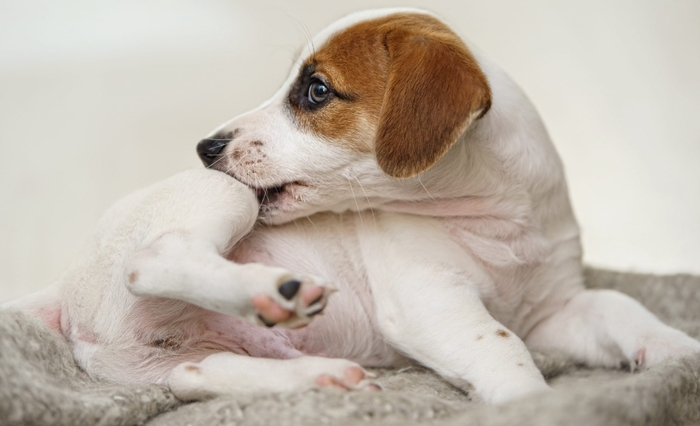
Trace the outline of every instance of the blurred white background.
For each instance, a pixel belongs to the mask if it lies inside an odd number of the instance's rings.
[[[406,5],[432,9],[504,67],[527,92],[543,116],[566,167],[575,209],[582,228],[586,262],[595,266],[659,273],[700,272],[700,11],[699,0],[473,1],[282,1],[188,1],[0,0],[0,302],[46,286],[61,275],[93,228],[102,212],[121,196],[186,168],[199,167],[194,144],[220,123],[261,103],[275,92],[289,70],[294,50],[321,28],[348,12],[370,7]]]

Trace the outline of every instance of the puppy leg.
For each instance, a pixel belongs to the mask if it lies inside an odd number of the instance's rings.
[[[182,300],[210,310],[243,318],[255,323],[262,323],[268,326],[277,324],[291,329],[308,324],[325,306],[328,296],[333,290],[320,279],[293,273],[285,269],[255,264],[237,264],[224,259],[211,242],[181,232],[171,232],[163,235],[147,247],[134,254],[126,264],[126,285],[132,294],[139,296],[161,297]]]
[[[578,360],[590,366],[617,367],[627,363],[633,369],[637,368],[646,369],[673,357],[700,352],[700,342],[675,329],[664,324],[637,301],[628,296],[613,290],[585,290],[573,298],[558,312],[536,327],[525,340],[529,348],[536,349],[554,348],[569,353]]]
[[[376,226],[383,231],[362,233],[362,250],[376,307],[377,319],[381,332],[391,344],[409,356],[456,383],[467,381],[473,385],[484,400],[493,403],[500,403],[531,393],[549,389],[531,357],[524,343],[512,332],[493,318],[482,303],[478,290],[479,281],[487,283],[488,277],[479,275],[480,268],[447,236],[439,225],[422,218],[383,214],[378,216]],[[427,223],[412,223],[419,220]]]
[[[1,304],[0,309],[16,309],[24,312],[38,319],[54,331],[61,333],[61,301],[58,287],[54,285],[36,293],[30,294],[18,299]]]
[[[364,370],[357,364],[348,360],[307,356],[284,360],[252,357],[226,352],[221,352],[209,356],[199,363],[187,362],[178,365],[171,373],[168,384],[177,397],[184,400],[199,400],[227,394],[263,394],[273,392],[300,391],[316,387],[329,387],[345,390],[379,390],[378,386],[369,381],[372,375]]]

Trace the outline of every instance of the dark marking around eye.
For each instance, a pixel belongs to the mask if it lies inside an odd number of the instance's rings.
[[[293,108],[310,110],[318,108],[320,106],[311,104],[306,98],[308,92],[308,88],[312,79],[311,77],[315,71],[316,65],[314,62],[307,64],[300,70],[299,75],[292,86],[289,93],[288,98],[289,103]]]
[[[294,109],[302,109],[308,111],[313,111],[322,108],[336,98],[346,101],[352,101],[356,98],[353,94],[340,92],[334,89],[332,85],[324,78],[315,74],[317,66],[315,62],[308,63],[300,70],[299,75],[290,89],[288,96],[288,104]],[[317,103],[312,103],[308,98],[310,85],[316,81],[320,82],[328,88],[329,93],[324,101]]]

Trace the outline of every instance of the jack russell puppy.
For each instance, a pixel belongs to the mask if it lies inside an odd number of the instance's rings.
[[[93,377],[120,383],[167,383],[179,398],[190,400],[226,393],[292,391],[321,385],[345,389],[376,389],[364,367],[394,366],[412,360],[430,368],[457,385],[471,384],[485,402],[498,403],[549,389],[527,349],[557,349],[590,366],[618,367],[625,362],[645,370],[673,357],[700,351],[700,342],[664,324],[633,299],[614,291],[586,289],[583,284],[579,232],[569,200],[562,165],[537,112],[519,88],[497,67],[430,13],[412,9],[386,9],[353,13],[320,32],[300,54],[289,77],[276,94],[257,109],[229,121],[198,144],[198,153],[209,169],[186,172],[127,197],[107,212],[87,250],[53,288],[9,304],[37,316],[68,340],[78,364]]]

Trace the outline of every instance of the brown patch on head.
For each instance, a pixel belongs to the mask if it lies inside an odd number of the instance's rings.
[[[139,275],[137,271],[134,271],[128,274],[128,280],[130,284],[132,284],[137,280]]]
[[[289,98],[293,113],[299,126],[329,140],[341,141],[354,150],[362,152],[371,152],[374,133],[384,93],[389,64],[382,33],[375,22],[367,21],[353,26],[331,37],[326,44],[312,56],[306,59],[295,84],[290,91]],[[319,108],[309,104],[307,100],[309,84],[316,79],[323,81],[333,90],[328,101]]]
[[[429,168],[443,156],[473,119],[484,114],[490,106],[491,92],[485,76],[463,42],[442,22],[428,14],[400,13],[358,23],[334,35],[313,55],[304,62],[300,74],[289,95],[289,100],[294,117],[300,126],[330,140],[342,141],[355,150],[368,153],[374,148],[379,166],[389,175],[401,178],[411,177]],[[331,86],[331,95],[321,106],[305,102],[309,85],[315,78]]]
[[[478,335],[476,339],[477,341],[482,339],[484,336],[482,335]]]
[[[504,330],[500,329],[496,331],[496,335],[500,337],[507,338],[511,335],[510,334]]]

